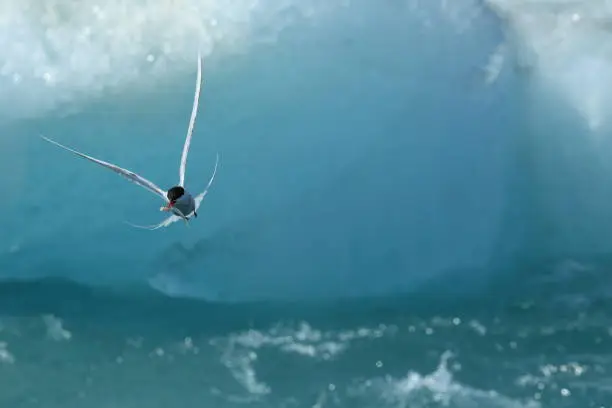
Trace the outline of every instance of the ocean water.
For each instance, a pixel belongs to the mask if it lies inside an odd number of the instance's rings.
[[[610,2],[592,0],[384,0],[195,0],[133,1],[8,0],[0,4],[0,183],[4,191],[0,211],[0,406],[9,408],[254,407],[471,407],[612,408],[612,149],[607,111],[611,103]],[[214,184],[189,228],[180,222],[156,231],[133,229],[125,221],[147,225],[161,220],[159,199],[115,175],[40,140],[39,134],[144,175],[166,189],[177,183],[181,151],[191,110],[198,49],[203,55],[203,90],[187,168],[187,188],[196,194],[204,188],[219,151],[220,165]]]

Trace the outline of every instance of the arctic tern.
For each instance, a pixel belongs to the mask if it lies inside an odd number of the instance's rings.
[[[191,116],[181,158],[179,172],[179,181],[178,185],[171,187],[168,191],[164,191],[154,183],[135,173],[111,163],[90,156],[63,145],[47,137],[40,135],[44,140],[113,171],[162,198],[166,204],[160,208],[160,211],[171,212],[170,216],[156,225],[143,226],[127,223],[133,227],[153,230],[168,226],[182,218],[188,226],[188,221],[193,217],[197,217],[197,212],[215,177],[220,156],[217,152],[214,170],[204,191],[194,197],[185,189],[185,175],[186,163],[198,109],[201,84],[201,57],[198,53],[197,82]]]

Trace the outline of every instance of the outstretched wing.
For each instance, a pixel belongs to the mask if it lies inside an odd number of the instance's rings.
[[[177,211],[180,215],[174,214],[171,215],[159,223],[158,224],[145,226],[141,225],[133,224],[129,222],[125,221],[125,223],[133,227],[141,229],[154,230],[171,225],[173,223],[182,219],[185,221],[186,225],[188,225],[188,218],[181,213],[179,209],[175,208],[174,207],[173,211]]]
[[[201,86],[201,56],[198,52],[198,61],[197,80],[195,93],[191,116],[189,124],[186,138],[183,149],[182,154],[180,165],[179,176],[179,185],[184,187],[185,179],[186,164],[192,136],[198,109]]]
[[[127,224],[133,227],[141,229],[154,230],[164,227],[166,227],[175,222],[181,220],[181,217],[178,216],[173,214],[159,223],[154,225],[145,226],[133,224],[129,222],[126,221],[126,225]],[[187,225],[188,225],[187,220],[185,220]]]
[[[194,198],[195,204],[195,211],[197,211],[201,204],[204,198],[207,194],[212,183],[215,177],[217,171],[219,159],[219,155],[217,152],[215,165],[213,173],[204,191],[198,195]]]
[[[57,146],[73,153],[79,156],[102,166],[113,171],[118,174],[146,189],[160,197],[167,202],[168,200],[164,191],[152,182],[137,174],[113,164],[95,158],[77,151],[71,148],[67,147],[44,136],[40,135],[41,138]]]

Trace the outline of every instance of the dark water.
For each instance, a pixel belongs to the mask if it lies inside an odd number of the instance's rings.
[[[2,401],[5,406],[88,407],[125,406],[213,406],[310,407],[314,406],[489,407],[606,407],[611,395],[609,386],[611,321],[609,300],[600,294],[584,274],[605,274],[605,263],[588,265],[570,261],[535,267],[529,279],[515,282],[516,293],[509,295],[499,287],[491,287],[487,295],[454,299],[438,291],[411,296],[316,303],[251,303],[232,306],[193,300],[170,299],[148,291],[135,289],[130,293],[84,287],[61,281],[46,280],[28,283],[4,283],[2,290]],[[568,287],[557,287],[551,292],[548,281],[564,279]]]
[[[531,8],[499,0],[349,2],[268,0],[247,4],[195,1],[143,4],[117,0],[103,4],[30,1],[0,5],[1,73],[0,211],[0,406],[10,407],[411,407],[608,407],[612,399],[610,293],[612,196],[607,129],[594,125],[605,106],[607,59],[587,44],[607,44],[593,33],[603,27],[584,4],[564,5],[538,2]],[[187,188],[197,193],[205,186],[218,150],[222,158],[216,180],[190,229],[179,223],[154,232],[131,229],[123,221],[145,224],[160,221],[159,204],[148,192],[39,140],[38,133],[143,174],[166,189],[176,183],[181,149],[191,107],[197,47],[205,54],[203,94],[187,169]],[[546,42],[564,33],[566,48]],[[608,9],[590,4],[604,17]],[[489,75],[501,57],[498,75]]]

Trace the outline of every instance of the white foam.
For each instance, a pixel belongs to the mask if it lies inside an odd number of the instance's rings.
[[[197,49],[206,57],[214,52],[223,54],[242,50],[255,42],[273,40],[288,25],[303,18],[315,18],[338,5],[343,5],[344,1],[302,0],[260,0],[238,1],[216,0],[108,0],[101,2],[91,0],[7,0],[0,3],[0,48],[3,54],[0,63],[0,116],[21,117],[35,115],[63,104],[69,104],[99,95],[105,91],[121,88],[138,81],[149,81],[185,69],[194,69]]]
[[[302,322],[297,330],[290,327],[277,327],[265,332],[254,330],[238,333],[233,335],[229,338],[229,342],[233,351],[237,346],[242,349],[251,350],[255,350],[265,347],[273,347],[278,348],[287,353],[292,353],[307,357],[330,359],[344,351],[347,346],[349,341],[357,337],[348,337],[346,333],[338,333],[340,334],[328,333],[324,334],[320,331],[312,328],[308,323]],[[359,337],[368,337],[371,333],[369,330],[368,333]]]
[[[63,325],[62,320],[58,318],[53,315],[43,315],[42,318],[46,326],[47,330],[47,335],[52,339],[58,341],[70,340],[72,337],[72,333],[64,328]]]
[[[381,337],[396,330],[395,326],[387,326],[383,325],[373,328],[360,328],[355,331],[323,332],[312,327],[306,322],[302,322],[296,327],[281,325],[266,331],[250,330],[231,334],[227,337],[216,338],[209,342],[222,350],[221,362],[227,367],[231,374],[247,393],[247,396],[232,396],[235,400],[244,399],[248,401],[259,398],[272,392],[271,387],[258,378],[254,365],[258,358],[258,352],[262,349],[274,349],[303,358],[311,358],[323,361],[331,360],[347,350],[353,342],[364,339],[372,339]],[[328,391],[332,391],[335,387],[332,383]]]
[[[15,363],[15,359],[13,355],[9,352],[8,348],[8,344],[5,342],[0,342],[0,363],[9,364],[13,364]]]
[[[533,69],[533,78],[539,80],[546,88],[551,89],[569,103],[584,120],[591,130],[599,130],[609,124],[605,114],[612,103],[612,33],[610,23],[612,16],[612,3],[605,0],[486,0],[487,4],[505,21],[509,30],[509,39],[517,52],[521,63],[528,65]]]
[[[517,401],[502,395],[495,391],[486,391],[473,388],[463,385],[455,381],[451,372],[447,366],[448,359],[452,356],[448,351],[441,356],[440,363],[436,370],[426,376],[415,372],[409,372],[405,378],[396,379],[389,376],[382,380],[367,381],[365,389],[373,388],[381,391],[381,396],[386,402],[400,406],[430,406],[432,401],[441,406],[455,406],[515,408],[539,408],[540,404],[536,401]]]

